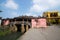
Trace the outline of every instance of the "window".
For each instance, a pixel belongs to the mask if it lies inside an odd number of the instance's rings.
[[[59,15],[56,13],[54,13],[54,17],[57,17]]]
[[[50,17],[57,17],[59,15],[56,13],[52,13],[51,12]]]
[[[45,16],[48,17],[48,15]]]
[[[53,17],[55,15],[52,13],[50,13],[50,17]]]

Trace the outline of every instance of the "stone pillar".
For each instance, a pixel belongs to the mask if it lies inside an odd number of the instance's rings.
[[[26,31],[28,31],[28,24],[26,26]],[[28,23],[28,19],[27,18],[27,23]]]
[[[24,20],[23,18],[23,23],[21,27],[21,31],[23,34],[25,30],[24,27]]]

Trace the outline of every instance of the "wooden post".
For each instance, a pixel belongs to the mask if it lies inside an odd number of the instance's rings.
[[[18,31],[17,30],[17,28],[15,24],[14,25],[14,32]]]
[[[28,31],[28,25],[26,25],[26,31]]]
[[[26,31],[28,31],[28,24],[26,26]],[[28,23],[28,19],[27,18],[27,23]]]
[[[24,33],[25,29],[24,30],[24,25],[23,23],[21,27],[21,32]],[[23,22],[24,24],[24,19],[23,18]]]

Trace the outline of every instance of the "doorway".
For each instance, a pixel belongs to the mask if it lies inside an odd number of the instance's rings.
[[[17,32],[21,32],[21,24],[15,24],[17,28]]]

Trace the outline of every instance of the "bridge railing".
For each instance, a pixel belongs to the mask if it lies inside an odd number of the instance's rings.
[[[31,27],[31,23],[30,22],[22,21],[17,21],[15,22],[10,22],[10,24],[19,24],[30,25]]]

